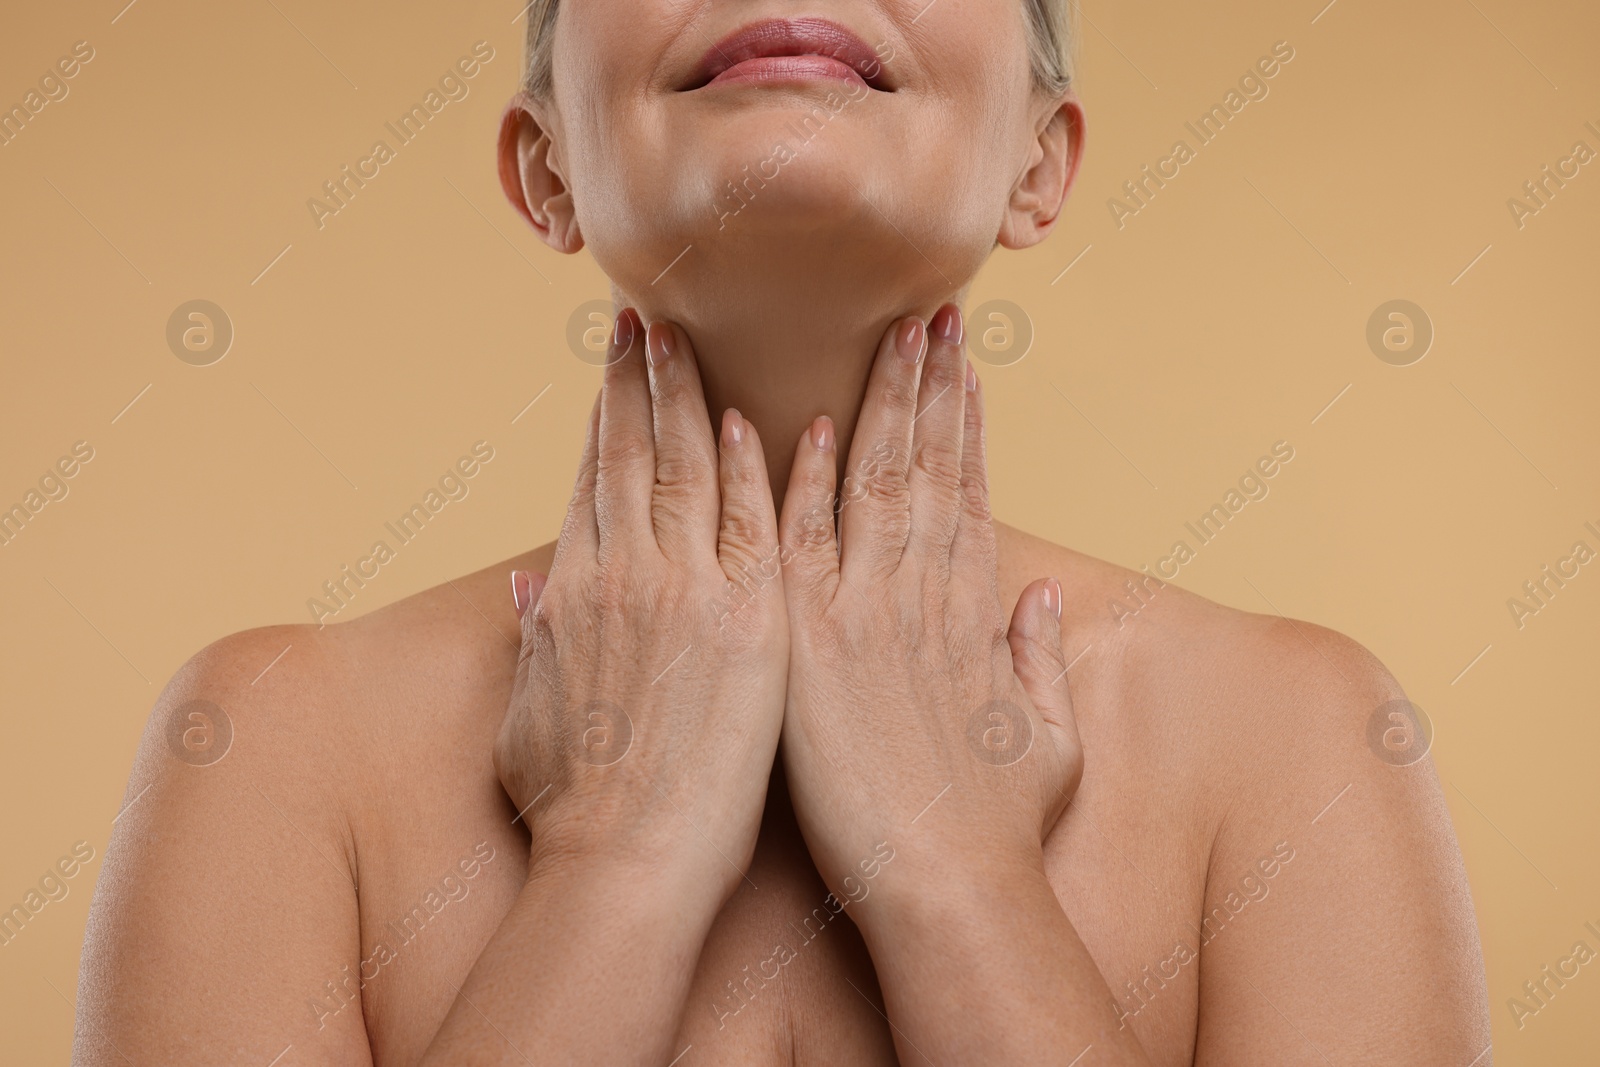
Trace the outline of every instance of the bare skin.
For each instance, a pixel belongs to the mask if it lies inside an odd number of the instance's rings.
[[[693,73],[706,45],[766,9],[660,0],[591,0],[563,8],[553,98],[513,100],[500,136],[501,181],[515,209],[557,251],[593,250],[640,340],[674,340],[678,354],[646,366],[641,343],[610,366],[562,539],[347,623],[249,630],[204,649],[171,681],[153,712],[95,897],[82,970],[75,1062],[824,1064],[953,1063],[1162,1064],[1489,1063],[1486,989],[1466,879],[1431,762],[1394,768],[1368,749],[1369,717],[1402,689],[1352,640],[1307,623],[1236,611],[988,520],[981,493],[980,387],[965,384],[949,310],[993,247],[1030,248],[1049,234],[1078,167],[1084,116],[1074,95],[1041,93],[1031,79],[1017,0],[816,4],[879,49],[888,71],[725,227],[708,236],[702,197],[840,79],[835,74],[699,87]],[[785,566],[737,616],[749,640],[727,644],[672,607],[727,583],[730,563],[782,545]],[[1026,712],[1034,746],[1014,765],[970,749],[968,706],[995,695]],[[199,699],[225,709],[235,733],[226,757],[203,767],[173,757],[168,728]],[[671,738],[608,763],[569,741],[619,724],[589,718],[591,697],[629,703],[641,738]],[[822,530],[804,523],[867,455],[890,471]],[[914,320],[927,356],[898,363],[893,340]],[[886,627],[840,592],[844,580],[890,610]],[[672,659],[680,639],[717,655]],[[1144,607],[1119,618],[1131,583]],[[532,574],[513,605],[512,572]]]
[[[1086,757],[1083,781],[1045,846],[1050,888],[1112,988],[1151,1063],[1471,1062],[1489,1042],[1471,904],[1431,762],[1397,770],[1373,758],[1364,741],[1369,711],[1401,690],[1377,662],[1351,640],[1311,624],[1235,611],[1169,586],[1120,628],[1105,607],[1137,574],[997,525],[999,590],[1013,602],[1039,573],[1059,574],[1064,590],[1063,647],[1078,658],[1067,678]],[[119,822],[89,928],[77,1062],[210,1062],[223,1055],[269,1059],[291,1044],[295,1063],[416,1063],[433,1039],[468,972],[524,886],[529,839],[496,775],[491,754],[512,688],[518,623],[506,580],[511,570],[549,571],[553,543],[344,624],[270,627],[229,637],[201,653],[168,687],[151,720],[158,725],[185,700],[203,696],[228,709],[237,734],[222,762],[200,769],[175,762],[158,734],[146,739],[128,793],[152,788]],[[821,924],[827,890],[800,837],[781,777],[775,778],[748,874],[718,913],[699,953],[675,1043],[704,1063],[896,1063],[873,966],[848,912]],[[453,872],[466,888],[405,943],[389,929]],[[329,992],[382,942],[397,950],[347,1008]],[[796,955],[742,1002],[726,989],[757,972],[781,942]],[[1235,916],[1194,932],[1231,891],[1249,900]],[[1257,868],[1281,841],[1294,853],[1269,880]],[[494,855],[470,880],[457,869],[485,841]],[[1250,900],[1238,887],[1252,872],[1268,895]],[[250,681],[288,644],[294,647],[258,684]],[[1179,941],[1202,957],[1170,965]],[[1374,1012],[1373,1004],[1411,1004],[1407,1012]],[[585,991],[592,1004],[607,1002],[604,986]],[[584,1025],[615,1025],[599,1010]]]

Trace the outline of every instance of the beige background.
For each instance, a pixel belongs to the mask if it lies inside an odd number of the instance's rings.
[[[1178,580],[1226,604],[1314,620],[1350,634],[1379,654],[1437,725],[1434,753],[1474,884],[1500,1065],[1576,1064],[1600,1045],[1600,963],[1587,967],[1519,1030],[1506,1001],[1600,922],[1596,637],[1600,632],[1600,565],[1590,564],[1519,631],[1506,600],[1600,525],[1595,311],[1600,160],[1589,164],[1519,230],[1506,201],[1580,140],[1600,152],[1600,7],[1576,0],[1358,0],[1189,4],[1136,0],[1085,8],[1080,82],[1090,117],[1089,156],[1064,224],[1042,249],[995,257],[968,305],[1007,299],[1030,317],[1036,339],[1020,363],[988,369],[996,513],[1034,533],[1134,567],[1155,560],[1278,439],[1292,442],[1297,457]],[[0,953],[0,1012],[8,1063],[66,1063],[85,913],[140,729],[160,686],[193,652],[229,631],[309,618],[306,602],[480,438],[497,457],[358,597],[347,618],[554,537],[598,374],[565,341],[573,310],[608,291],[588,256],[564,260],[536,242],[502,202],[492,168],[492,134],[520,62],[519,0],[423,5],[99,0],[8,9],[0,37],[0,103],[18,102],[58,58],[86,39],[96,55],[0,154],[6,271],[1,294],[0,508],[16,503],[80,439],[95,456],[0,554],[4,739],[0,744],[0,907],[10,908],[80,839],[97,858]],[[463,101],[451,103],[320,231],[305,204],[481,39],[496,50]],[[1297,53],[1269,88],[1119,231],[1106,201],[1175,140],[1280,39]],[[1406,368],[1379,362],[1364,340],[1368,316],[1395,297],[1417,302],[1438,331],[1427,357]],[[195,297],[219,303],[237,332],[227,357],[206,368],[180,362],[164,340],[168,316]],[[1372,899],[1369,921],[1399,928],[1414,919]]]

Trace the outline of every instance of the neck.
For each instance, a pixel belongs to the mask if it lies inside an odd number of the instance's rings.
[[[766,286],[738,297],[719,292],[714,300],[661,300],[614,292],[618,307],[635,306],[646,323],[664,318],[682,326],[692,342],[714,433],[726,409],[733,406],[756,428],[764,451],[771,486],[780,512],[797,444],[816,416],[828,415],[835,423],[841,480],[873,362],[888,327],[898,318],[915,313],[926,321],[946,298],[960,302],[961,294],[921,294],[885,289],[864,299],[861,292],[774,298],[773,292],[802,294],[800,286]]]

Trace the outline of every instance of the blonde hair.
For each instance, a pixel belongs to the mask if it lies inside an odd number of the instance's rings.
[[[1072,86],[1074,74],[1073,50],[1076,40],[1072,19],[1077,6],[1070,0],[1023,0],[1026,13],[1030,64],[1036,87],[1049,96],[1060,95]],[[553,38],[559,0],[534,0],[527,9],[526,58],[522,88],[534,98],[547,98],[552,88]]]

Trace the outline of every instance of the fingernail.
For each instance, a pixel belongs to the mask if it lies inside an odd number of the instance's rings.
[[[952,304],[946,304],[941,307],[932,320],[931,329],[942,340],[953,345],[959,345],[963,337],[963,326],[960,311]]]
[[[926,333],[924,325],[920,318],[913,317],[902,324],[897,333],[896,346],[901,359],[908,364],[916,364],[921,358],[924,350]]]
[[[811,434],[814,447],[820,452],[828,452],[832,450],[834,445],[834,428],[830,418],[826,416],[819,416],[812,425]]]
[[[613,360],[622,356],[630,349],[634,338],[633,315],[629,314],[628,310],[624,309],[623,313],[619,315],[614,325],[613,338]]]
[[[743,439],[743,423],[742,416],[736,408],[730,408],[725,412],[724,421],[724,440],[727,445],[737,445]]]
[[[965,387],[968,392],[976,392],[978,381],[974,366],[969,359],[966,364],[966,368]]]
[[[651,367],[659,366],[673,355],[676,345],[675,332],[669,324],[658,322],[650,325],[647,332],[647,353]]]
[[[1062,591],[1059,581],[1054,578],[1046,579],[1044,586],[1045,601],[1048,607],[1059,621],[1062,615]]]
[[[524,615],[532,599],[531,578],[528,572],[520,570],[514,570],[511,575],[514,604],[518,618]]]

